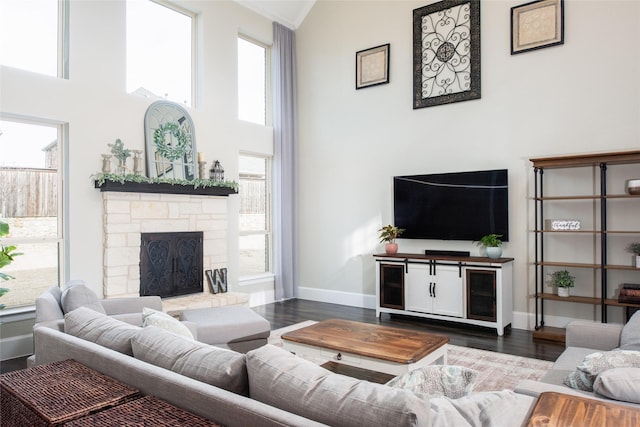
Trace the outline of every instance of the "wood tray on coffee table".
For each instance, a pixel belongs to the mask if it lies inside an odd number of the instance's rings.
[[[339,363],[394,375],[401,375],[412,370],[434,363],[447,364],[447,344],[449,340],[447,336],[340,319],[328,319],[307,327],[301,328],[282,335],[283,348],[301,356],[335,361]]]

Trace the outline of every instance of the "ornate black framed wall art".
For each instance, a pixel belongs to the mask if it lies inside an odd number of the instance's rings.
[[[389,83],[389,66],[390,44],[386,44],[356,52],[356,89]]]
[[[560,45],[564,43],[564,5],[563,0],[539,0],[517,6],[511,8],[511,55],[552,46]]]
[[[481,98],[480,39],[480,0],[445,0],[413,10],[413,46],[414,50],[413,107],[415,109]]]

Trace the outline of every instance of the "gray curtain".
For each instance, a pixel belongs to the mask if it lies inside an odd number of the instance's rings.
[[[295,33],[282,25],[274,22],[273,29],[272,69],[273,89],[273,118],[274,138],[273,185],[274,272],[275,276],[275,300],[281,300],[297,297],[296,256],[297,258],[295,238],[296,223],[294,202],[296,193],[296,142],[297,138]]]

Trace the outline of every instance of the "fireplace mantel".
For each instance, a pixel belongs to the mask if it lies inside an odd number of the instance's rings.
[[[212,187],[201,187],[195,188],[189,185],[185,185],[164,183],[142,183],[126,181],[123,183],[107,180],[105,180],[101,185],[97,179],[94,183],[95,187],[102,192],[108,191],[119,192],[152,193],[192,195],[219,196],[226,196],[239,193],[234,188],[218,186]]]

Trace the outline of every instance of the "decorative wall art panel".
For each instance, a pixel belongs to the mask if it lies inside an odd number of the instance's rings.
[[[480,0],[446,0],[413,10],[414,58],[414,94],[413,109],[481,98],[480,43]]]
[[[551,46],[559,45],[564,43],[564,7],[562,0],[539,0],[511,8],[511,55]]]
[[[390,44],[383,45],[357,52],[356,53],[356,89],[389,83],[389,64]]]

